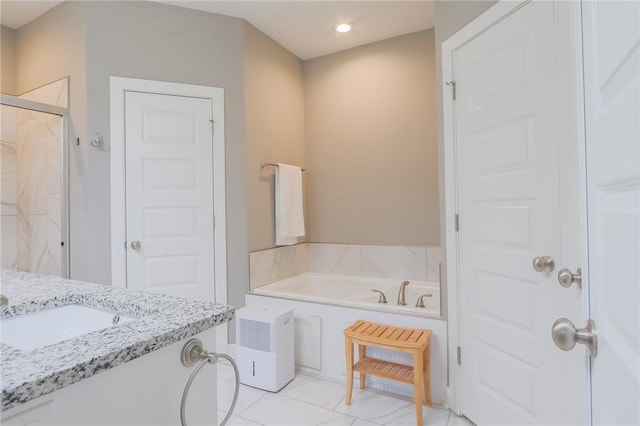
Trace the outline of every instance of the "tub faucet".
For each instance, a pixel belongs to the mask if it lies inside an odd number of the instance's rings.
[[[5,295],[1,294],[0,295],[0,307],[4,307],[4,306],[8,305],[8,299]]]
[[[383,292],[379,290],[375,289],[370,290],[379,294],[379,298],[378,303],[382,303],[386,304],[387,302],[387,300]]]
[[[406,286],[410,283],[407,279],[401,283],[401,285],[398,293],[397,304],[398,305],[406,305],[405,296],[405,290]]]
[[[420,307],[424,308],[425,307],[424,300],[422,300],[426,297],[432,297],[432,294],[428,293],[420,296],[417,301],[415,307]]]

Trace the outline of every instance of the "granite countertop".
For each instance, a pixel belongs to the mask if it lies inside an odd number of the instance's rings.
[[[9,298],[9,304],[0,310],[0,319],[71,304],[80,304],[136,317],[140,319],[26,352],[0,343],[0,357],[2,398],[0,411],[6,410],[132,360],[173,343],[229,321],[234,317],[234,307],[191,300],[159,294],[118,288],[55,277],[5,270],[0,270],[0,292]]]

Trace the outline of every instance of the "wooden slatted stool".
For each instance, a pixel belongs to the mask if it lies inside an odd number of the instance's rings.
[[[432,331],[397,327],[359,320],[344,330],[345,344],[347,385],[346,394],[346,406],[351,404],[353,382],[353,372],[357,370],[360,374],[360,389],[365,389],[365,378],[368,374],[414,385],[417,425],[422,425],[422,388],[424,387],[427,406],[431,406],[430,367],[430,350],[429,345]],[[368,357],[366,353],[367,346],[409,353],[413,355],[413,365],[410,366]],[[354,364],[353,343],[358,344],[359,354],[359,361]],[[415,375],[416,371],[421,373]]]

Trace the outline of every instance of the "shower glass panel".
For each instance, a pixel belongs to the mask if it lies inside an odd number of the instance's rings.
[[[55,114],[56,107],[50,108],[46,105],[2,95],[0,109],[1,122],[0,137],[0,268],[68,277],[67,210],[65,145],[66,113]]]

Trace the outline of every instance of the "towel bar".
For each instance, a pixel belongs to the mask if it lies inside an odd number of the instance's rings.
[[[262,161],[261,160],[260,167],[262,169],[267,166],[271,166],[278,167],[278,164],[276,163],[270,163]],[[304,172],[307,170],[301,167],[301,171]]]

